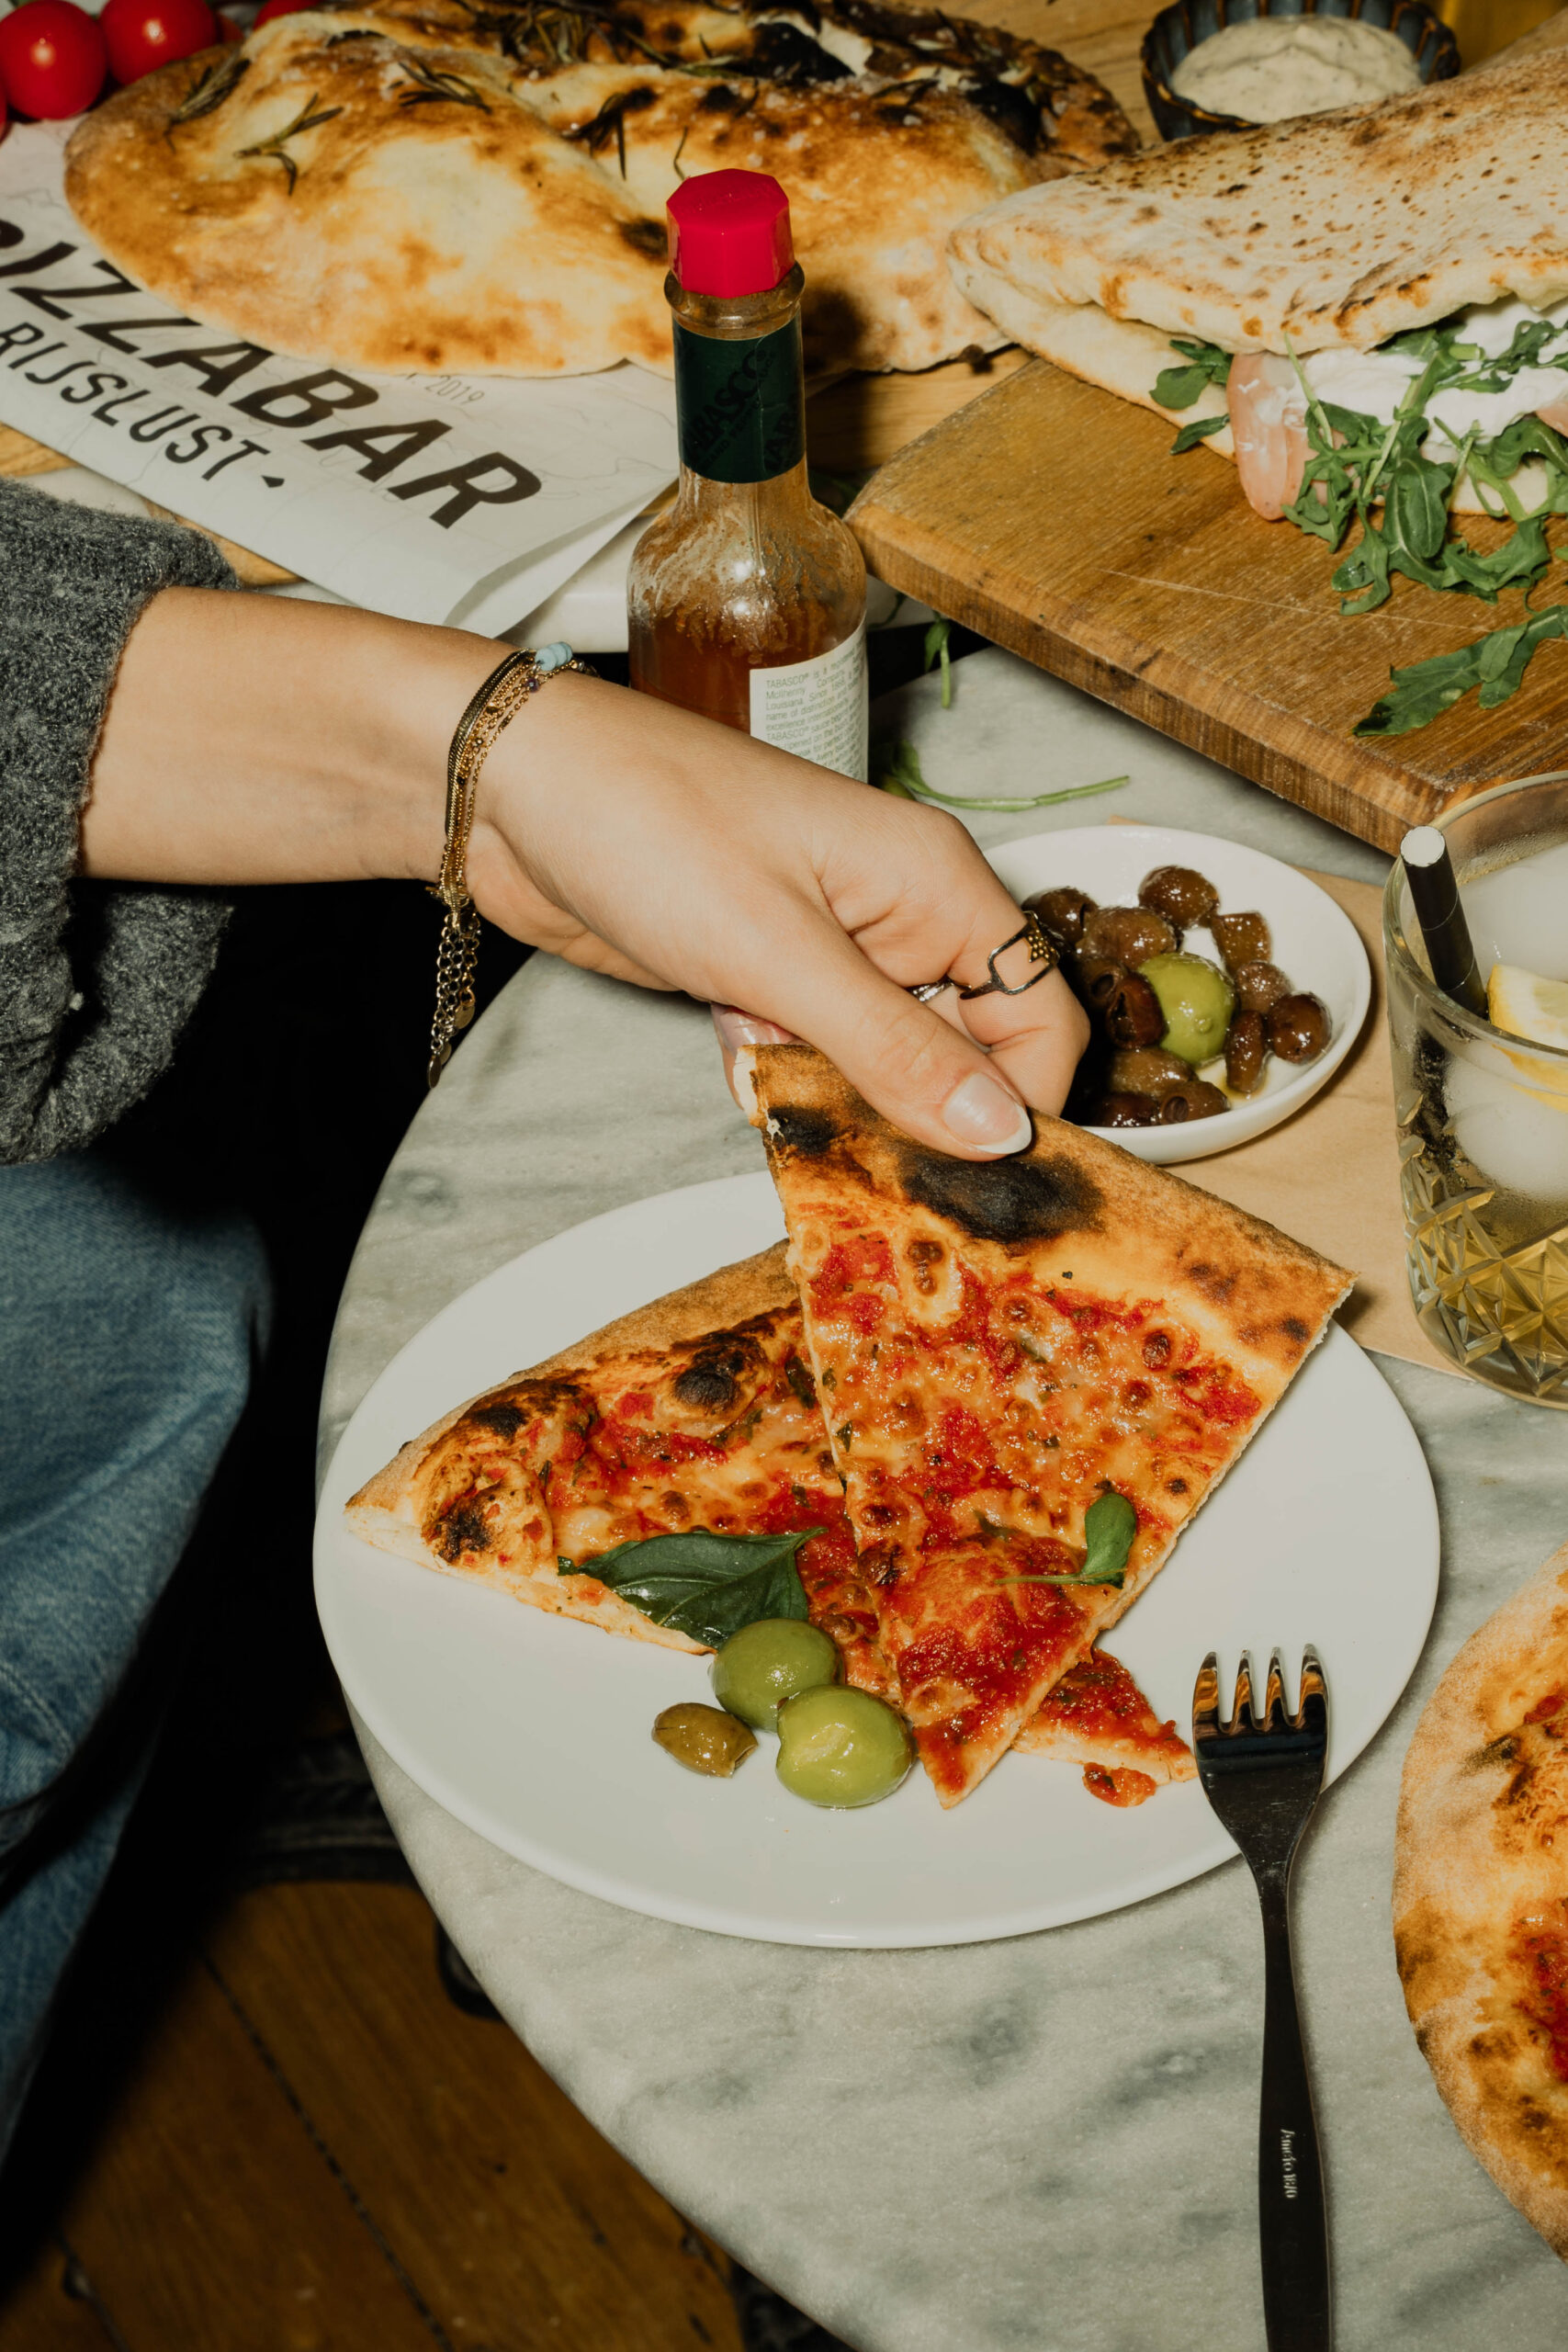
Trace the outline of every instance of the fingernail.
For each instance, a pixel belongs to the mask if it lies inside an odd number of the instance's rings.
[[[942,1104],[942,1121],[956,1141],[998,1156],[1020,1150],[1032,1140],[1032,1125],[1029,1113],[1018,1099],[984,1072],[975,1072],[959,1084]]]
[[[745,1046],[794,1042],[794,1033],[735,1006],[724,1006],[715,1003],[710,1006],[712,1020],[722,1046],[729,1054]]]

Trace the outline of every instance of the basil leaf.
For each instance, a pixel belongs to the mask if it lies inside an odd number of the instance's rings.
[[[807,1604],[795,1559],[800,1547],[818,1528],[784,1533],[728,1536],[699,1530],[629,1542],[581,1565],[558,1560],[559,1572],[592,1576],[654,1622],[716,1648],[743,1625],[763,1618],[807,1619]]]
[[[1086,1557],[1082,1569],[1073,1576],[1027,1575],[1004,1579],[1007,1584],[1032,1584],[1062,1586],[1106,1585],[1121,1590],[1124,1582],[1125,1567],[1137,1526],[1137,1514],[1133,1503],[1113,1488],[1102,1494],[1085,1512]]]
[[[1181,427],[1171,446],[1168,454],[1175,455],[1183,454],[1206,437],[1224,428],[1230,422],[1228,414],[1220,414],[1191,421]]]
[[[1120,1589],[1137,1525],[1137,1512],[1129,1499],[1112,1488],[1100,1496],[1086,1513],[1087,1555],[1083,1573],[1086,1580],[1114,1583]]]

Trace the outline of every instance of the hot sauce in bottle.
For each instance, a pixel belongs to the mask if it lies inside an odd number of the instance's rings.
[[[867,689],[864,643],[865,570],[855,540],[842,523],[811,496],[807,476],[800,308],[804,278],[793,257],[787,199],[777,181],[763,174],[728,170],[690,177],[669,200],[671,269],[665,288],[672,309],[680,460],[677,501],[650,525],[634,550],[628,582],[629,675],[632,685],[863,781],[867,775]]]

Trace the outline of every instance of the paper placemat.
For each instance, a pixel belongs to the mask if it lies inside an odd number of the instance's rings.
[[[1187,1181],[1252,1213],[1358,1274],[1356,1287],[1338,1317],[1360,1345],[1461,1377],[1466,1376],[1428,1341],[1415,1317],[1407,1283],[1382,940],[1382,894],[1376,887],[1303,868],[1352,921],[1368,953],[1372,977],[1372,1001],[1359,1038],[1329,1084],[1293,1117],[1253,1141],[1179,1171]]]

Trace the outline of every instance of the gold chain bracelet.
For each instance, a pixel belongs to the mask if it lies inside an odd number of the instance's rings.
[[[427,1077],[427,1087],[434,1088],[450,1057],[457,1035],[469,1024],[475,1010],[474,986],[481,922],[469,894],[466,868],[478,779],[491,748],[525,703],[550,677],[569,670],[593,676],[592,665],[574,657],[570,647],[558,641],[537,650],[513,651],[490,674],[470,701],[454,734],[448,758],[444,851],[438,883],[427,887],[446,909],[437,949],[435,1001]]]

